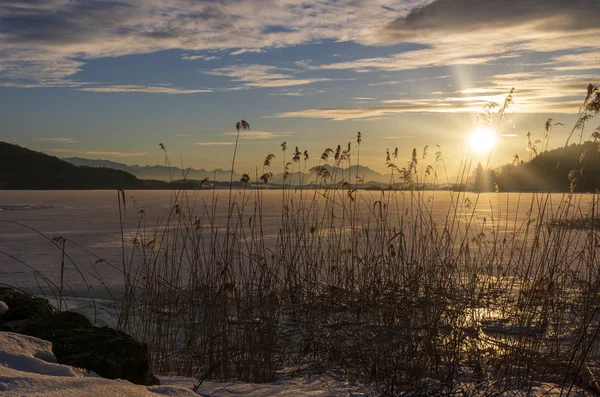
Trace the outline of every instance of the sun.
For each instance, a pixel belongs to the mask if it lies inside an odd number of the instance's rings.
[[[495,133],[492,129],[484,127],[479,127],[475,130],[474,130],[469,140],[470,148],[474,151],[478,153],[484,153],[490,151],[495,145],[497,141],[497,138]]]

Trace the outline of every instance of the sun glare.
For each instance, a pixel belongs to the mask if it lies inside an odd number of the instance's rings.
[[[492,129],[483,127],[478,127],[472,134],[469,141],[472,150],[478,153],[482,153],[490,151],[494,146],[496,144],[497,140],[495,133]]]

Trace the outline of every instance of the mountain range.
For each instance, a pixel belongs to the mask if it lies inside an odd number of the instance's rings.
[[[179,180],[184,179],[184,174],[186,180],[202,180],[208,177],[210,181],[220,182],[226,182],[230,181],[231,175],[231,170],[216,169],[212,170],[188,168],[184,170],[178,167],[159,165],[150,166],[128,165],[108,160],[88,159],[76,157],[69,157],[62,160],[78,166],[97,167],[106,168],[128,172],[140,179],[151,179],[165,181]],[[390,179],[390,175],[382,174],[375,171],[366,166],[356,166],[354,165],[348,168],[338,168],[336,172],[338,181],[345,177],[346,181],[355,182],[357,173],[364,183],[373,182],[384,184],[389,183]],[[286,179],[286,184],[296,185],[307,184],[315,180],[315,174],[299,172],[295,172]],[[283,173],[275,173],[271,183],[278,184],[283,183]],[[234,171],[233,181],[239,181],[243,175]],[[334,171],[334,167],[326,163],[324,166],[332,175]],[[257,179],[255,175],[250,175],[251,180]]]
[[[105,160],[91,160],[79,158],[62,159],[5,142],[0,142],[0,189],[151,189],[192,188],[230,188],[231,171],[219,169],[213,171],[192,169],[184,171],[177,167],[157,166],[132,166]],[[600,155],[598,142],[584,142],[542,152],[534,156],[527,162],[519,161],[486,171],[479,163],[465,185],[456,188],[480,191],[518,191],[595,192],[600,189]],[[331,187],[340,187],[339,182],[345,181],[354,184],[357,176],[363,181],[358,188],[386,188],[390,186],[390,176],[378,173],[365,166],[354,166],[343,169],[326,164],[321,171],[334,177],[326,182]],[[293,172],[285,181],[286,186],[303,186],[308,188],[322,186],[314,173]],[[255,186],[256,176],[251,175],[247,185],[240,181],[242,175],[233,173],[233,186]],[[278,173],[270,180],[269,185],[278,189],[284,180],[284,174]],[[199,182],[208,177],[210,184]],[[401,184],[395,183],[394,188],[403,188]],[[425,184],[424,189],[433,187]]]
[[[105,160],[92,160],[80,158],[61,159],[57,157],[25,148],[18,145],[0,141],[0,189],[45,189],[49,190],[62,189],[168,189],[181,187],[192,188],[208,187],[229,188],[230,184],[231,172],[227,170],[183,169],[175,167],[159,166],[129,166],[121,163]],[[362,180],[371,182],[362,184],[363,187],[386,187],[390,176],[383,175],[363,166],[341,169],[326,165],[324,167],[331,175],[335,175],[334,183],[344,180],[354,183],[356,173]],[[293,172],[285,181],[287,186],[302,185],[308,187],[318,179],[313,173]],[[275,189],[284,182],[284,174],[278,173],[269,182]],[[242,175],[233,173],[233,183],[237,186],[241,184]],[[250,183],[256,182],[256,176],[250,176]],[[207,178],[210,182],[208,185],[199,182]]]

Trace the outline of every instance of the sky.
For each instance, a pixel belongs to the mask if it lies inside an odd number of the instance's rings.
[[[290,152],[296,145],[316,163],[323,149],[352,142],[352,161],[357,161],[356,134],[361,131],[360,163],[386,173],[385,150],[399,148],[399,161],[408,160],[413,149],[429,145],[431,154],[439,144],[448,168],[457,167],[468,151],[470,133],[477,128],[477,113],[490,101],[501,103],[514,86],[514,101],[502,123],[492,122],[498,139],[491,156],[491,166],[510,162],[515,154],[527,159],[526,133],[530,130],[534,139],[542,139],[547,118],[572,126],[589,83],[600,84],[600,0],[303,0],[123,0],[101,1],[71,0],[0,0],[0,139],[61,157],[81,157],[112,160],[128,164],[164,164],[164,153],[158,145],[163,142],[173,163],[205,169],[230,168],[236,137],[235,122],[247,119],[252,129],[240,135],[235,166],[237,172],[252,172],[270,152],[283,162],[280,144],[285,141]],[[571,128],[555,126],[549,146],[563,145]]]

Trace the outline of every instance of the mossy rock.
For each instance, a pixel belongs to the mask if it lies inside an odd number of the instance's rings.
[[[34,321],[29,322],[26,327],[21,330],[22,333],[40,338],[41,339],[52,341],[55,339],[57,334],[61,334],[65,331],[79,331],[94,328],[88,319],[84,316],[75,312],[65,311],[67,312],[61,312],[53,313],[44,317],[40,317]]]
[[[45,299],[17,292],[11,289],[5,288],[0,290],[0,300],[4,301],[8,306],[8,311],[4,314],[0,316],[0,330],[8,330],[5,324],[12,322],[38,319],[56,313],[56,309]]]
[[[0,299],[6,302],[10,309],[3,315],[0,315],[0,331],[10,331],[32,336],[52,342],[54,354],[58,363],[86,369],[106,378],[127,380],[135,384],[148,385],[159,384],[158,379],[152,374],[147,345],[139,342],[122,332],[108,327],[94,327],[84,315],[73,312],[58,312],[47,300],[20,293],[9,289],[2,289],[0,293]]]
[[[55,332],[53,340],[53,351],[59,363],[65,364],[90,370],[105,378],[116,379],[124,379],[137,384],[148,385],[159,384],[158,380],[152,373],[150,369],[149,356],[147,346],[136,341],[131,337],[119,331],[106,327],[90,327],[92,328],[60,331]]]

